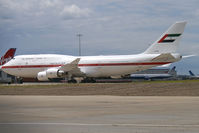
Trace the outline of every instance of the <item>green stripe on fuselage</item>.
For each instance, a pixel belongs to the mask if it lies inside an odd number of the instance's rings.
[[[177,37],[181,35],[182,34],[168,34],[167,38],[168,37]]]

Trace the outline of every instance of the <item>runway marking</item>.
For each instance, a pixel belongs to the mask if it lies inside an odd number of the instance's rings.
[[[36,123],[32,122],[34,123],[0,123],[0,125],[57,125],[72,126],[127,126],[142,127],[199,127],[199,125],[183,124],[174,125],[160,124],[156,125],[158,124],[126,124],[114,123],[108,124],[96,123],[92,124],[88,123]]]

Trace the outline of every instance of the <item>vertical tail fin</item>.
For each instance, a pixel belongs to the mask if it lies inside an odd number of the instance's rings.
[[[175,65],[170,71],[171,72],[175,71],[176,67]]]
[[[189,72],[191,76],[195,76],[195,74],[190,70]]]
[[[152,44],[144,53],[147,54],[154,54],[171,53],[175,53],[178,45],[179,45],[180,40],[182,36],[183,31],[184,33],[184,27],[185,29],[186,22],[177,22],[171,26],[165,33],[161,35],[161,37]]]
[[[4,64],[13,58],[15,54],[16,50],[16,48],[11,48],[4,54],[5,55],[1,57],[0,62],[0,66]]]

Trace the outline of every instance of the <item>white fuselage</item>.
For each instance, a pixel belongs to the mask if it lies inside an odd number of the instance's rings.
[[[4,65],[3,64],[2,70],[9,74],[21,77],[27,77],[36,78],[38,73],[42,71],[44,71],[51,68],[59,68],[65,64],[67,64],[71,62],[77,58],[81,58],[78,64],[78,68],[80,69],[81,73],[73,73],[73,76],[99,77],[119,76],[133,73],[139,71],[166,64],[173,62],[173,61],[161,61],[156,62],[151,60],[153,59],[159,55],[160,54],[149,54],[127,55],[123,55],[101,56],[83,56],[79,57],[75,56],[60,55],[54,54],[40,54],[36,55],[22,55],[14,57],[13,59]],[[174,56],[176,60],[174,61],[176,61],[180,60],[180,56],[175,54]]]

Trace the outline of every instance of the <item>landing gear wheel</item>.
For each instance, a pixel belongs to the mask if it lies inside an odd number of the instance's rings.
[[[84,78],[86,79],[82,80],[82,83],[96,83],[96,80],[93,78]]]
[[[21,77],[17,78],[17,83],[22,84],[23,84],[23,78],[19,78]]]
[[[68,80],[68,83],[76,83],[78,82],[74,79],[70,79],[72,80]]]

